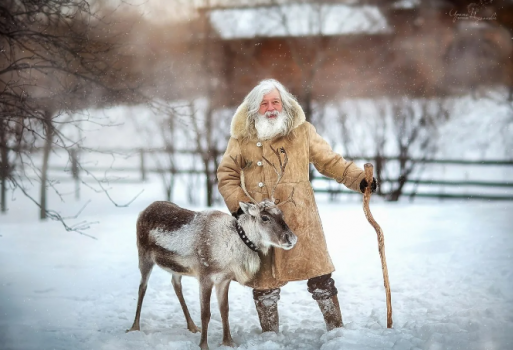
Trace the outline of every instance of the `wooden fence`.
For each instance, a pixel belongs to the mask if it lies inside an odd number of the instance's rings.
[[[492,200],[513,200],[513,161],[505,160],[478,160],[474,161],[470,160],[446,159],[409,159],[412,161],[422,164],[430,165],[428,164],[470,167],[504,167],[511,170],[512,176],[508,181],[492,181],[460,179],[452,180],[439,179],[409,178],[405,180],[405,184],[410,184],[417,188],[420,184],[424,188],[443,186],[449,188],[456,188],[461,191],[458,193],[436,192],[412,190],[406,190],[402,192],[402,196],[412,199],[416,197],[422,197],[444,199],[469,199]],[[351,191],[341,188],[320,188],[315,184],[325,182],[333,182],[332,179],[322,176],[315,176],[313,182],[314,191],[319,193],[340,194],[355,194],[356,192]],[[393,183],[397,183],[398,179],[386,178],[381,178],[381,185]],[[382,160],[388,161],[399,161],[399,157],[386,157]],[[496,189],[503,189],[502,194],[493,193],[489,193],[491,188]],[[372,163],[374,159],[363,157],[359,157],[354,160],[364,160]],[[460,190],[465,190],[464,193]]]
[[[476,179],[460,178],[445,179],[441,177],[411,177],[406,179],[402,196],[408,197],[412,200],[417,197],[423,197],[443,199],[474,199],[500,201],[513,200],[513,161],[507,160],[480,160],[476,161],[452,159],[408,159],[423,165],[426,169],[433,166],[456,167],[468,169],[474,175],[484,173],[479,169],[503,169],[505,181],[487,181],[485,176]],[[99,154],[130,156],[130,160],[123,166],[106,166],[97,164],[79,163],[80,153],[75,149],[61,159],[61,165],[57,165],[54,161],[56,157],[50,159],[48,179],[52,181],[66,182],[75,181],[75,197],[79,197],[81,182],[104,181],[100,173],[122,173],[130,176],[118,178],[113,183],[139,183],[147,180],[149,174],[191,175],[202,176],[204,172],[201,166],[185,168],[178,166],[164,168],[151,163],[150,154],[159,154],[167,156],[171,154],[191,156],[198,155],[194,150],[139,149],[135,150],[117,149],[99,149],[89,153],[94,155]],[[314,172],[312,183],[315,192],[328,194],[329,198],[334,199],[341,195],[351,195],[357,193],[349,190],[332,180]],[[384,188],[398,182],[398,179],[388,178],[382,178],[380,186]],[[364,157],[354,157],[353,160],[375,163],[372,159]],[[380,159],[386,162],[400,162],[398,157],[389,157]],[[41,198],[45,198],[46,186],[41,186]],[[2,198],[5,200],[5,186],[1,186]],[[86,173],[98,175],[95,179]],[[6,205],[2,202],[2,208]]]
[[[406,178],[406,185],[412,185],[409,190],[407,186],[401,195],[411,198],[422,197],[445,199],[470,199],[493,200],[513,200],[513,175],[509,181],[496,181],[460,179],[420,178]],[[148,174],[170,173],[174,175],[181,174],[202,174],[203,170],[191,169],[163,169],[159,167],[148,165],[147,156],[151,153],[168,153],[170,150],[155,149],[151,150],[139,149],[130,153],[137,153],[137,164],[132,166],[117,167],[93,166],[87,168],[91,173],[108,172],[139,174],[138,178],[120,179],[119,182],[141,182],[147,179]],[[507,160],[479,160],[473,161],[469,160],[447,159],[408,159],[425,166],[436,165],[481,168],[497,167],[506,168],[513,174],[513,161]],[[311,183],[316,193],[327,193],[333,196],[341,194],[356,194],[346,189],[331,179],[315,173]],[[71,164],[71,176],[60,177],[59,181],[74,180],[77,184],[81,181],[76,152],[71,154],[72,159]],[[380,186],[384,186],[388,184],[397,183],[397,179],[389,178],[382,178]],[[366,157],[355,157],[354,161],[364,161],[373,163],[373,159]],[[192,150],[173,150],[173,152],[184,154],[196,154]],[[122,153],[128,150],[99,150],[103,153]],[[388,163],[401,160],[396,157],[381,158]],[[63,167],[50,166],[49,169],[55,171],[64,171]],[[430,188],[441,188],[445,191],[431,191]],[[490,189],[499,190],[503,193],[493,193]]]

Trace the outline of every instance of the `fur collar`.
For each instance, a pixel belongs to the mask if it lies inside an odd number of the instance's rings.
[[[247,137],[248,133],[246,129],[247,109],[248,109],[247,105],[244,101],[237,109],[232,119],[231,126],[231,137],[237,139]],[[296,128],[305,122],[306,118],[302,108],[296,101],[293,101],[292,111],[293,117],[293,124],[292,129]]]

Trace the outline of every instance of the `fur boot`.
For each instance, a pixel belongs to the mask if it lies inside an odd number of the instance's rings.
[[[253,291],[254,300],[260,323],[263,332],[279,332],[279,322],[278,305],[278,301],[280,297],[280,289],[265,290],[264,291],[254,290]]]
[[[326,326],[328,332],[334,329],[334,328],[338,328],[343,327],[342,315],[341,312],[337,295],[330,297],[331,298],[320,300],[316,300],[323,315]]]
[[[341,310],[337,296],[338,292],[335,286],[334,281],[331,277],[331,274],[327,274],[309,279],[307,283],[308,291],[312,294],[312,298],[317,301],[324,318],[327,330],[330,331],[335,328],[338,328],[343,326]]]

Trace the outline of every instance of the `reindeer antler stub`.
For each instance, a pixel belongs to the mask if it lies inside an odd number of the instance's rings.
[[[251,162],[246,162],[246,164],[243,168],[242,164],[243,162],[242,154],[240,158],[241,158],[240,163],[237,161],[238,157],[239,156],[235,156],[235,158],[231,156],[230,157],[235,164],[238,168],[240,172],[240,175],[241,187],[246,195],[253,203],[258,204],[258,203],[249,193],[246,188],[244,171],[247,167],[251,166]]]

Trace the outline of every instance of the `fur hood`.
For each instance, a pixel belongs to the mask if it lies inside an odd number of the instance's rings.
[[[247,103],[243,102],[237,109],[232,119],[230,133],[233,138],[237,139],[246,137],[250,136],[246,128],[246,124],[248,108]],[[293,123],[292,130],[296,128],[305,122],[306,118],[304,112],[302,108],[297,101],[293,100],[292,103],[292,109]]]

